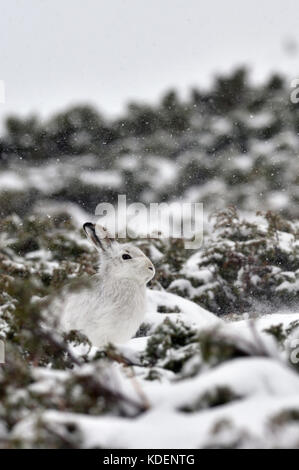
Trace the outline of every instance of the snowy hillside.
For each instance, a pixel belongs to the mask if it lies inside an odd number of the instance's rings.
[[[98,203],[104,201],[115,202],[118,194],[126,194],[128,202],[159,202],[179,199],[184,201],[203,202],[207,213],[224,208],[232,204],[244,211],[275,210],[292,217],[298,217],[298,184],[299,106],[290,100],[291,89],[288,80],[275,74],[261,85],[253,85],[247,72],[241,68],[228,75],[218,77],[207,92],[196,88],[184,101],[173,91],[168,91],[156,106],[132,103],[122,117],[112,120],[106,119],[91,106],[76,106],[43,121],[36,117],[20,118],[14,115],[7,119],[5,130],[0,139],[0,210],[2,215],[8,215],[13,211],[19,214],[30,213],[33,206],[65,202],[72,202],[93,215]]]
[[[111,345],[103,353],[91,345],[86,337],[76,331],[64,336],[48,324],[45,313],[51,299],[57,297],[65,284],[79,291],[95,271],[97,256],[77,224],[78,210],[69,213],[56,211],[49,215],[35,214],[27,217],[9,216],[1,220],[0,284],[0,337],[6,342],[6,364],[0,367],[0,446],[4,448],[206,448],[299,447],[299,387],[297,339],[299,332],[298,289],[299,256],[298,249],[298,225],[269,213],[257,216],[254,221],[243,220],[232,208],[216,216],[212,233],[206,236],[204,247],[196,252],[185,250],[179,240],[138,240],[138,244],[153,260],[157,269],[156,278],[148,289],[148,304],[146,317],[135,338],[123,346]]]
[[[86,468],[89,456],[99,465],[196,465],[202,470],[220,455],[220,470],[227,455],[229,470],[239,457],[238,470],[258,453],[242,449],[299,449],[299,33],[296,0],[238,2],[162,0],[149,1],[11,0],[0,11],[0,30],[6,44],[0,51],[0,449],[14,458],[35,458],[46,464],[65,453]],[[13,452],[28,449],[39,452]]]
[[[194,90],[184,101],[171,90],[154,106],[132,103],[123,116],[113,120],[106,119],[90,106],[76,106],[49,119],[9,117],[0,142],[0,340],[5,346],[5,364],[0,364],[0,448],[276,448],[299,447],[299,229],[298,190],[299,106],[290,102],[288,82],[276,74],[260,85],[252,85],[245,70],[240,69],[227,76],[218,77],[208,91]],[[110,345],[103,351],[97,350],[81,332],[75,330],[63,335],[51,320],[48,307],[65,292],[79,292],[90,285],[90,277],[96,273],[98,257],[82,231],[82,223],[93,220],[96,205],[102,202],[115,203],[119,194],[125,194],[128,202],[204,202],[204,242],[198,250],[186,250],[182,238],[139,238],[133,242],[154,262],[156,274],[147,290],[147,314],[135,337],[123,345]],[[140,235],[145,221],[134,221],[134,231]]]

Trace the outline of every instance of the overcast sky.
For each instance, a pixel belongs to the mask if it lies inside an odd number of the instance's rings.
[[[299,42],[299,0],[97,0],[2,0],[0,16],[0,78],[6,82],[6,104],[0,104],[0,112],[3,116],[10,112],[21,113],[37,112],[46,115],[73,103],[92,102],[109,115],[119,112],[127,101],[140,99],[146,101],[156,100],[163,91],[173,86],[184,92],[194,85],[208,84],[213,73],[232,69],[233,65],[249,64],[258,79],[271,70],[284,70],[289,72],[291,77],[299,76],[299,56],[296,46]]]

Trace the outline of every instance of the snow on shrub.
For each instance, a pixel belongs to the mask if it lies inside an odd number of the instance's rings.
[[[0,245],[0,339],[5,341],[6,363],[0,366],[0,448],[50,448],[164,446],[231,447],[266,446],[287,447],[289,429],[293,430],[292,446],[297,446],[299,404],[298,397],[299,387],[298,366],[290,360],[290,341],[297,338],[299,320],[297,314],[266,315],[256,322],[237,321],[234,315],[218,323],[211,320],[210,314],[186,299],[190,299],[220,315],[231,313],[242,319],[246,310],[253,312],[258,302],[280,302],[284,307],[297,301],[296,279],[298,269],[297,234],[296,223],[286,221],[269,212],[252,221],[242,220],[233,208],[216,215],[213,235],[208,236],[202,249],[190,255],[180,240],[146,240],[137,242],[147,253],[155,258],[157,273],[150,295],[150,307],[144,323],[134,339],[124,346],[111,345],[104,351],[98,351],[82,333],[75,331],[63,335],[47,317],[47,305],[65,289],[80,289],[86,287],[96,267],[96,257],[84,237],[75,227],[69,214],[57,211],[49,217],[32,213],[27,216],[9,216],[1,220]],[[152,429],[159,420],[159,443]],[[180,292],[185,299],[169,292]],[[126,431],[130,421],[130,434]]]

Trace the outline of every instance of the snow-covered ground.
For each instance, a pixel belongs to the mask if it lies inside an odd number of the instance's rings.
[[[82,447],[127,448],[171,448],[240,447],[245,448],[298,447],[299,427],[292,414],[299,415],[299,376],[289,365],[285,356],[279,349],[270,335],[263,331],[268,327],[283,324],[285,329],[299,319],[299,313],[279,313],[259,319],[252,324],[247,320],[223,322],[195,304],[176,295],[158,291],[149,291],[149,306],[145,321],[150,325],[152,332],[169,317],[173,322],[182,321],[200,332],[210,331],[214,334],[240,344],[245,350],[249,347],[263,349],[247,357],[241,357],[210,367],[204,366],[199,374],[183,379],[172,372],[159,367],[159,380],[147,380],[148,366],[142,365],[141,358],[150,336],[132,339],[127,345],[119,347],[119,351],[136,365],[128,367],[116,365],[110,370],[118,389],[147,404],[147,411],[136,419],[113,416],[88,416],[82,414],[56,411],[32,412],[17,424],[13,432],[13,439],[23,439],[30,446],[30,440],[35,438],[37,421],[41,420],[57,430],[62,429],[65,423],[73,423],[80,431]],[[41,380],[39,387],[47,392],[54,377],[38,370]],[[215,393],[222,391],[229,394],[226,404],[209,403]],[[157,313],[160,306],[178,311],[170,314]],[[184,366],[185,372],[192,367],[193,356]],[[286,421],[283,425],[279,425],[279,416],[282,422]],[[168,354],[176,354],[170,349]]]
[[[204,245],[194,252],[185,249],[182,241],[160,240],[135,241],[156,264],[156,278],[147,292],[147,313],[137,335],[126,344],[109,347],[104,355],[79,334],[62,337],[58,329],[43,329],[48,320],[43,316],[50,299],[55,298],[66,283],[79,289],[95,271],[98,255],[78,228],[88,215],[71,203],[49,206],[43,214],[41,208],[28,217],[21,218],[15,215],[2,219],[0,266],[0,339],[5,340],[7,365],[0,369],[0,384],[3,395],[0,411],[0,427],[1,447],[202,448],[216,447],[241,448],[299,447],[299,387],[298,362],[299,356],[298,259],[298,224],[268,215],[242,220],[232,208],[219,216],[216,223],[206,235]]]
[[[299,314],[298,105],[291,104],[289,84],[276,74],[262,84],[251,84],[244,70],[236,70],[229,76],[218,77],[210,90],[196,90],[184,101],[171,91],[153,106],[132,105],[121,118],[109,121],[87,106],[76,106],[44,122],[15,118],[10,121],[0,141],[0,339],[6,343],[6,366],[0,368],[0,447],[9,447],[208,448],[299,447],[299,390],[298,357]],[[56,328],[45,328],[47,307],[52,300],[60,295],[66,284],[79,291],[96,272],[98,257],[84,236],[82,223],[96,221],[95,209],[100,202],[117,203],[118,195],[126,195],[128,203],[203,202],[203,244],[194,250],[186,250],[183,238],[155,237],[155,231],[167,232],[168,214],[177,215],[173,205],[166,208],[159,228],[155,218],[148,228],[142,215],[129,214],[129,229],[138,237],[132,241],[150,257],[156,268],[156,276],[148,290],[148,307],[146,316],[135,337],[126,344],[111,346],[100,352],[79,331],[64,336]]]

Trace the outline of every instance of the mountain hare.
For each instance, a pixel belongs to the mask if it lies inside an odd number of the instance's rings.
[[[64,330],[78,330],[85,334],[95,346],[102,347],[109,342],[116,343],[123,343],[131,339],[138,329],[143,320],[146,306],[146,284],[153,278],[155,271],[153,264],[140,249],[129,244],[120,244],[112,238],[104,227],[90,223],[85,223],[83,227],[87,236],[100,254],[99,272],[91,278],[91,288],[85,288],[77,293],[70,294],[64,306],[61,321],[61,325]]]

